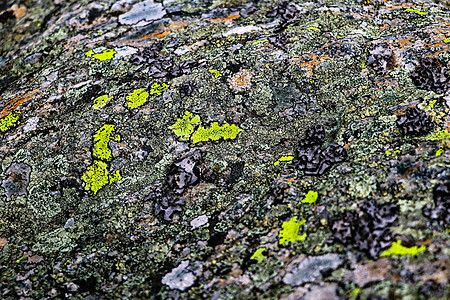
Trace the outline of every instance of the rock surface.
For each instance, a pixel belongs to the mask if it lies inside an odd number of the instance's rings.
[[[449,279],[450,141],[450,6],[447,0],[248,1],[244,0],[76,0],[0,0],[0,298],[5,299],[426,299],[450,299]]]

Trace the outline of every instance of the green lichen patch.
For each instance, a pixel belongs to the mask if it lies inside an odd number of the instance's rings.
[[[159,96],[160,95],[162,94],[162,91],[167,90],[169,87],[169,85],[165,83],[160,84],[155,82],[155,83],[152,84],[150,93],[151,95],[155,94]]]
[[[119,170],[118,170],[111,176],[108,170],[106,163],[101,161],[95,160],[93,164],[87,168],[86,172],[82,175],[81,179],[85,182],[85,190],[91,191],[95,194],[101,189],[105,186],[111,184],[116,181],[122,179]]]
[[[279,243],[280,245],[284,244],[288,242],[302,241],[306,239],[307,235],[306,233],[302,235],[298,234],[301,226],[307,221],[304,219],[297,221],[297,216],[293,217],[288,221],[282,223],[282,229],[279,234]]]
[[[175,124],[173,124],[167,128],[172,129],[175,134],[176,135],[183,141],[189,140],[189,139],[191,135],[194,131],[194,125],[198,125],[200,122],[200,117],[197,115],[193,116],[193,114],[187,111],[186,111],[183,117],[176,120]]]
[[[274,163],[274,166],[276,166],[280,164],[280,162],[285,162],[292,161],[294,158],[294,156],[284,156],[282,157],[277,161]]]
[[[309,191],[305,196],[305,197],[302,201],[302,203],[307,203],[312,204],[316,202],[318,198],[318,193],[314,191]]]
[[[113,136],[114,129],[114,125],[104,124],[94,135],[94,141],[93,156],[101,160],[107,160],[107,161],[111,160],[112,156],[111,150],[108,147],[108,143],[110,140],[119,141],[120,137],[119,135]]]
[[[438,131],[434,133],[432,133],[425,137],[425,140],[433,141],[437,140],[448,139],[450,138],[450,133],[447,129],[443,129],[445,130]]]
[[[16,111],[10,113],[6,116],[0,119],[0,129],[3,133],[4,132],[10,129],[18,120],[21,113],[20,111]]]
[[[144,87],[140,89],[136,89],[126,97],[127,102],[126,105],[129,108],[133,109],[138,107],[144,104],[147,100],[149,96],[149,94]]]
[[[427,12],[423,12],[415,9],[409,8],[408,8],[404,10],[406,11],[404,12],[413,12],[422,16],[427,14],[425,13]]]
[[[259,263],[263,261],[267,258],[263,253],[266,249],[267,248],[263,247],[256,250],[254,254],[252,255],[250,259],[256,260]]]
[[[93,50],[89,50],[89,51],[85,53],[86,56],[100,60],[100,61],[111,60],[117,52],[113,49],[106,49],[99,53],[94,53],[94,51]]]
[[[95,99],[94,98],[94,103],[92,107],[93,109],[97,109],[98,110],[104,107],[113,97],[109,97],[108,95],[103,95],[101,96],[100,96]]]
[[[217,122],[213,122],[210,128],[205,128],[201,126],[197,130],[192,137],[193,143],[205,142],[211,140],[215,141],[221,138],[228,139],[235,139],[239,133],[239,132],[244,131],[237,126],[233,124],[229,124],[227,123],[220,127]]]
[[[215,75],[213,76],[216,78],[218,78],[222,76],[222,75],[218,70],[214,69],[210,69],[209,72]]]
[[[397,241],[392,243],[391,247],[380,254],[380,257],[382,257],[394,255],[415,255],[422,252],[426,251],[426,247],[425,246],[417,247],[418,246],[408,247],[402,246],[402,242],[399,240]]]

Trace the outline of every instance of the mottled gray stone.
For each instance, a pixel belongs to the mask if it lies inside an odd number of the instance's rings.
[[[283,279],[283,282],[290,285],[297,286],[301,285],[307,282],[313,282],[317,280],[322,278],[322,272],[326,270],[332,270],[337,268],[342,262],[341,257],[337,254],[326,254],[326,255],[314,257],[308,257],[303,260],[296,266],[297,262],[291,263],[287,269],[291,269],[290,273],[286,274]]]

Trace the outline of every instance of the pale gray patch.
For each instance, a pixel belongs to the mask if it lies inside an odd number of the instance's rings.
[[[23,195],[27,195],[27,189],[30,179],[31,167],[24,163],[12,163],[5,173],[6,177],[2,182],[1,186],[6,191],[1,195],[6,195],[7,198],[6,201],[10,201],[12,195],[19,196]]]
[[[189,266],[189,261],[183,261],[178,267],[174,269],[169,273],[164,276],[162,280],[162,283],[168,286],[172,289],[177,289],[183,291],[187,289],[193,285],[196,278],[196,276],[192,273],[187,270],[188,264]]]
[[[294,286],[298,286],[304,283],[309,282],[314,282],[322,278],[322,272],[328,270],[333,270],[341,265],[342,261],[339,255],[330,253],[322,256],[308,257],[301,261],[298,265],[295,261],[288,266],[287,269],[289,273],[284,276],[283,281],[286,284]]]
[[[119,16],[119,21],[121,24],[132,25],[138,23],[141,25],[145,25],[149,22],[154,20],[161,19],[166,13],[162,5],[151,0],[147,0],[149,1],[144,1],[136,4],[132,6],[131,10]]]

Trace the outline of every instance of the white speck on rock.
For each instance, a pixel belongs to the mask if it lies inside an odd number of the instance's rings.
[[[189,261],[183,261],[180,265],[164,276],[162,280],[162,283],[168,286],[172,289],[177,289],[183,291],[187,289],[193,285],[196,278],[194,274],[190,272],[186,269],[189,265]]]
[[[237,27],[223,34],[224,37],[229,36],[233,34],[243,34],[252,31],[260,31],[261,29],[261,28],[256,26],[250,25],[247,26]]]
[[[23,132],[26,133],[31,131],[36,130],[38,122],[39,122],[39,117],[31,117],[24,126],[23,128]]]
[[[138,52],[138,49],[133,47],[128,46],[124,46],[124,47],[113,49],[117,52],[116,53],[114,56],[113,60],[117,60],[123,57],[128,56],[134,54]]]
[[[208,223],[209,217],[205,215],[202,215],[192,220],[190,223],[193,228],[194,229],[198,228]]]
[[[152,0],[140,2],[132,6],[132,8],[127,12],[119,16],[119,23],[129,25],[138,24],[139,26],[143,26],[154,20],[161,19],[166,13],[161,3],[156,3]]]
[[[286,284],[294,286],[299,286],[307,282],[314,282],[318,280],[322,279],[322,272],[326,270],[333,270],[340,266],[342,262],[342,260],[338,254],[329,253],[321,256],[316,256],[308,257],[304,259],[299,263],[295,260],[288,265],[287,269],[288,273],[284,276],[283,281]]]

